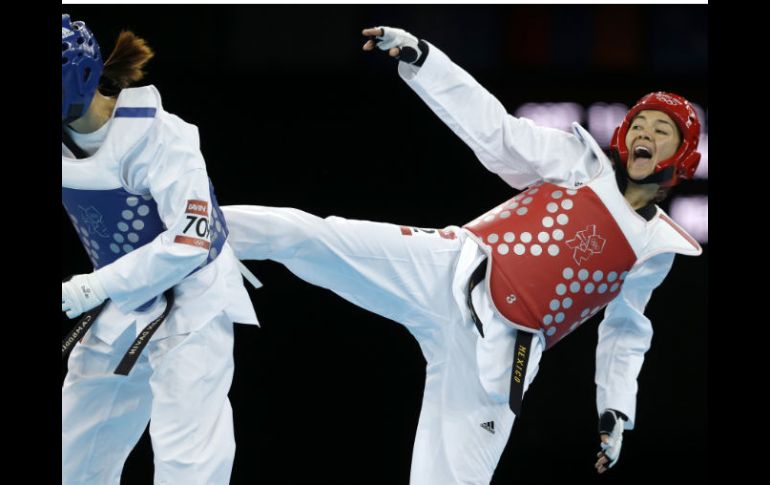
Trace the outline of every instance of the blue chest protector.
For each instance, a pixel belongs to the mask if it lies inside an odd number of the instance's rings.
[[[126,254],[152,241],[166,229],[158,214],[157,205],[151,196],[131,194],[123,188],[108,190],[82,190],[62,187],[62,202],[95,270],[111,263]],[[209,187],[212,204],[211,241],[208,257],[193,273],[213,261],[221,251],[228,234],[226,222],[215,197],[213,186],[209,179]],[[138,308],[142,310],[151,305],[152,300]]]

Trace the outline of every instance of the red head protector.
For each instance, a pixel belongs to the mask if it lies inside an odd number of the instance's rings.
[[[615,160],[620,162],[625,167],[629,154],[626,144],[626,136],[633,119],[638,113],[644,110],[657,110],[665,113],[677,124],[682,138],[680,147],[673,156],[658,163],[652,177],[667,169],[671,174],[670,178],[657,182],[660,186],[669,187],[675,185],[682,179],[691,179],[699,163],[701,156],[696,150],[699,142],[700,130],[700,123],[696,113],[691,104],[684,98],[676,94],[663,92],[655,92],[642,97],[628,112],[620,126],[616,128],[610,142],[610,149]]]

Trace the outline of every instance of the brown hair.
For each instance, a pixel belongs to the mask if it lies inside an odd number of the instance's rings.
[[[133,32],[124,30],[119,35],[114,48],[112,52],[105,62],[99,89],[101,93],[107,96],[113,96],[118,94],[120,90],[130,86],[143,78],[145,74],[143,68],[155,54],[144,39],[136,36]]]

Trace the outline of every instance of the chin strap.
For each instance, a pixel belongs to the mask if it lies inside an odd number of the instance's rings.
[[[64,124],[62,124],[62,141],[67,148],[74,154],[77,159],[87,158],[88,154],[77,145],[71,137],[67,131]]]
[[[675,172],[675,166],[670,166],[658,172],[652,174],[640,180],[638,180],[628,177],[632,182],[639,184],[649,184],[654,183],[660,185],[670,181],[673,177]]]

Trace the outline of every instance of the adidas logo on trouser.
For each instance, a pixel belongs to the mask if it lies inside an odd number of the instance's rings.
[[[481,424],[480,426],[484,429],[488,431],[493,434],[495,433],[494,425],[494,421],[489,421],[491,422],[486,422]]]

